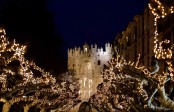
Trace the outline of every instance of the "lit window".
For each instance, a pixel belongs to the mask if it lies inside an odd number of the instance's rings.
[[[91,96],[92,90],[89,90],[89,98]]]
[[[91,88],[92,84],[92,80],[90,78],[89,83],[89,88]]]
[[[84,78],[84,88],[86,84],[86,80],[88,79]]]
[[[87,48],[84,48],[84,51],[87,52]]]

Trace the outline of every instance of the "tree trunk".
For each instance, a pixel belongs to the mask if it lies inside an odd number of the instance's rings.
[[[2,109],[2,112],[9,112],[11,105],[9,102],[5,102]]]
[[[167,96],[165,92],[165,88],[163,87],[160,89],[159,90],[160,93],[159,102],[161,102],[162,105],[174,111],[174,102]]]

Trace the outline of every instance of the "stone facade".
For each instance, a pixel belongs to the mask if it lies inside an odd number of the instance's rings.
[[[113,45],[116,52],[122,56],[127,60],[133,61],[135,62],[137,58],[138,53],[139,54],[141,55],[140,62],[148,68],[150,68],[152,64],[152,61],[154,57],[153,48],[154,50],[154,33],[155,29],[154,24],[154,17],[149,8],[146,8],[143,14],[134,16],[133,21],[131,21],[125,31],[122,31],[122,33],[118,33],[116,37]],[[166,39],[170,40],[171,43],[169,47],[174,44],[174,14],[169,14],[167,17],[159,19],[158,22],[157,29],[158,27],[158,32],[159,34],[157,38],[160,40],[164,40]]]
[[[80,92],[82,101],[87,101],[91,95],[95,92],[96,92],[96,88],[98,84],[102,82],[101,72],[102,72],[104,66],[103,66],[104,64],[107,65],[109,60],[112,58],[112,47],[110,43],[106,43],[108,44],[105,44],[105,50],[102,48],[97,48],[97,45],[91,45],[91,48],[88,44],[84,44],[83,48],[81,49],[80,47],[68,50],[68,69],[72,69],[76,70],[77,76],[80,80],[81,88],[79,92]]]
[[[143,15],[138,15],[134,16],[133,21],[131,21],[125,30],[126,31],[122,31],[122,33],[118,33],[114,42],[115,50],[127,60],[133,61],[135,62],[139,54],[141,55],[140,62],[147,67],[151,66],[151,60],[153,56],[153,39],[155,27],[154,26],[154,16],[153,16],[148,8],[146,8]]]

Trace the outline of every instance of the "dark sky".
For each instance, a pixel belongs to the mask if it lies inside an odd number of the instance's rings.
[[[56,28],[56,23],[55,25],[54,17],[50,11],[48,9],[48,0],[0,0],[0,26],[6,29],[7,35],[9,39],[9,40],[16,39],[16,42],[27,45],[27,54],[24,56],[29,60],[34,60],[38,66],[56,75],[66,70],[67,60],[63,52],[66,51],[62,49],[63,47],[63,39]]]
[[[141,14],[142,14],[145,7],[147,6],[148,0],[52,0],[52,1],[49,5],[50,10],[54,13],[54,18],[56,23],[56,27],[64,39],[66,48],[73,48],[80,45],[81,46],[86,42],[90,44],[92,43],[96,43],[100,46],[105,46],[103,45],[107,42],[112,42],[114,39],[117,33],[123,31],[131,20],[132,20],[134,15]]]

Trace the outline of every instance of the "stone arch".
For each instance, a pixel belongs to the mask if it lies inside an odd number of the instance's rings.
[[[79,74],[81,75],[82,73],[87,72],[87,71],[90,72],[92,68],[91,68],[91,61],[87,58],[82,60],[82,61],[80,61],[80,64],[79,64],[80,66],[79,66]],[[90,69],[88,70],[88,69]],[[90,67],[90,68],[89,68]],[[90,71],[89,70],[90,70]]]
[[[92,67],[91,60],[88,58],[83,58],[85,59],[81,60],[79,64],[80,64],[79,68],[79,72],[78,76],[80,80],[81,87],[79,93],[80,91],[81,96],[81,100],[83,101],[87,101],[90,96],[92,92],[92,84],[90,84],[90,80],[92,80],[92,70],[91,72]]]

